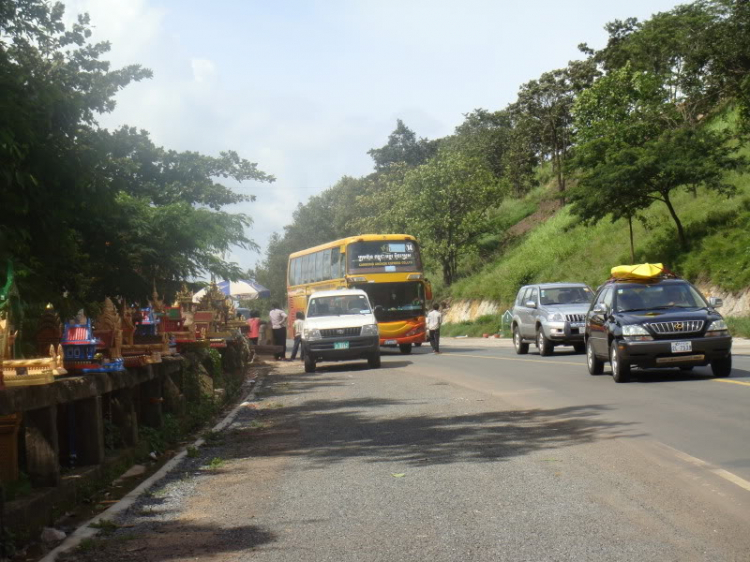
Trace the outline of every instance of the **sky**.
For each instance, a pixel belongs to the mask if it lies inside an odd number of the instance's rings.
[[[234,210],[248,214],[255,221],[247,236],[261,246],[260,253],[235,248],[230,257],[244,268],[254,267],[263,256],[270,234],[282,231],[298,205],[335,184],[343,176],[364,176],[374,169],[367,150],[384,145],[400,118],[421,137],[436,138],[451,134],[467,113],[479,108],[498,110],[514,100],[520,85],[581,56],[576,46],[584,42],[597,49],[606,43],[605,24],[613,19],[648,18],[652,13],[669,10],[678,3],[671,0],[530,0],[212,0],[64,0],[69,21],[82,11],[90,14],[95,40],[111,41],[109,59],[115,67],[136,63],[153,70],[154,78],[127,87],[117,95],[117,109],[99,119],[101,126],[114,128],[125,124],[149,131],[154,142],[169,149],[198,151],[212,156],[230,148],[277,178],[275,184],[235,183],[239,192],[256,195],[256,201],[237,206]]]

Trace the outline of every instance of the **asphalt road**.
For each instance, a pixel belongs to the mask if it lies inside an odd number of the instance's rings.
[[[228,560],[270,562],[291,561],[743,561],[750,561],[750,357],[738,357],[731,382],[715,380],[699,368],[689,374],[667,370],[637,377],[632,383],[617,385],[608,375],[588,376],[583,356],[562,352],[552,357],[516,356],[511,349],[464,340],[444,343],[444,353],[433,356],[425,346],[408,356],[386,351],[379,371],[356,363],[322,364],[315,374],[304,374],[299,363],[278,363],[276,372],[267,376],[255,401],[245,405],[225,436],[187,462],[117,522],[120,527],[110,538],[71,557],[78,560]]]

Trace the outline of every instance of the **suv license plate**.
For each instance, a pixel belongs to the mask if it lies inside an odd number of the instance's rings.
[[[397,340],[385,340],[384,345],[395,345],[397,344]]]
[[[573,328],[581,328],[585,326],[586,325],[582,322],[575,322],[570,324],[570,326]]]
[[[692,342],[688,341],[681,342],[671,342],[671,349],[672,353],[692,352]]]
[[[334,349],[348,349],[349,347],[349,343],[350,342],[347,341],[343,342],[334,342]]]

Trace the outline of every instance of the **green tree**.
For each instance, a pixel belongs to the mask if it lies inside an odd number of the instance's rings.
[[[252,245],[243,232],[250,217],[221,211],[227,205],[253,199],[221,184],[221,179],[268,181],[274,180],[231,151],[214,158],[191,152],[178,153],[154,146],[145,132],[127,128],[111,132],[98,128],[96,117],[115,108],[114,95],[128,83],[150,77],[151,72],[135,64],[115,71],[103,57],[109,51],[109,43],[91,44],[88,16],[83,16],[68,30],[63,23],[64,6],[37,0],[0,1],[0,245],[0,258],[13,258],[22,295],[59,304],[64,293],[72,305],[119,294],[136,300],[148,296],[153,282],[176,283],[180,277],[208,272],[228,276],[238,274],[239,268],[217,257],[233,244]]]
[[[374,159],[376,171],[383,171],[393,164],[404,163],[412,167],[422,164],[434,155],[437,148],[436,143],[424,138],[418,139],[413,131],[404,124],[402,120],[398,118],[396,129],[389,135],[388,142],[383,147],[371,149],[367,152]]]
[[[509,108],[515,117],[516,126],[541,159],[550,158],[557,184],[558,191],[562,194],[566,188],[566,170],[572,147],[574,134],[572,109],[577,95],[591,84],[597,74],[596,67],[592,61],[576,61],[570,63],[566,68],[545,72],[539,79],[531,81],[521,86],[517,100]]]
[[[539,162],[531,140],[521,125],[519,112],[509,109],[493,112],[480,109],[467,114],[463,123],[457,127],[451,146],[465,153],[469,157],[481,159],[496,178],[509,186],[509,191],[518,196],[525,194],[531,187],[534,177],[534,168]]]
[[[399,206],[391,211],[401,214],[406,222],[412,226],[412,234],[418,238],[427,257],[440,265],[444,282],[449,285],[456,280],[459,259],[464,255],[475,251],[477,239],[486,230],[488,209],[497,202],[501,194],[493,174],[477,160],[469,158],[458,152],[442,151],[427,163],[408,172],[404,179]]]
[[[578,98],[575,109],[576,126],[579,131],[576,164],[581,171],[580,182],[573,195],[575,211],[585,219],[596,221],[611,213],[613,218],[632,217],[655,201],[665,203],[675,224],[681,245],[687,248],[687,236],[672,201],[672,193],[679,188],[700,185],[724,195],[733,194],[733,187],[725,181],[726,172],[744,166],[744,160],[729,143],[730,133],[693,125],[686,120],[673,100],[669,85],[664,83],[658,75],[636,71],[627,65],[601,78]]]

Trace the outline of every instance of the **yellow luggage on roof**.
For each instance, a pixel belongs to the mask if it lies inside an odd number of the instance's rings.
[[[611,277],[616,278],[645,279],[657,277],[666,273],[665,267],[661,263],[655,264],[644,263],[646,264],[628,265],[616,266],[611,269]]]

